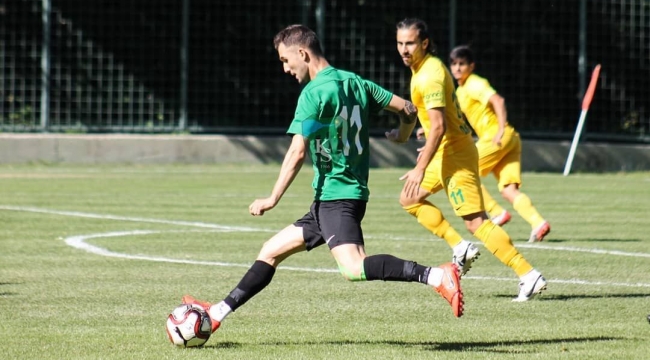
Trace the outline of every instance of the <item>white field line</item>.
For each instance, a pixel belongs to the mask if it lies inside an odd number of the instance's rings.
[[[116,253],[100,247],[86,243],[87,239],[151,234],[164,232],[151,230],[136,230],[130,231],[114,232],[72,236],[65,239],[66,244],[79,249],[103,256],[140,260],[199,265],[234,267],[250,267],[248,264],[172,259],[161,257]],[[151,223],[156,223],[206,228],[226,232],[269,232],[273,230],[227,226],[209,223],[130,217],[79,212],[54,210],[41,208],[0,205],[0,210],[20,211],[78,217],[125,221]],[[618,251],[612,251],[596,249],[582,249],[576,248],[532,245],[522,247],[536,248],[557,251],[575,251],[610,255],[650,257],[650,254],[638,253],[629,253]],[[576,279],[565,280],[561,279],[551,279],[550,282],[568,284],[602,286],[645,287],[650,287],[650,284],[642,283],[616,283],[597,281],[587,281]],[[299,267],[279,266],[280,269],[296,271],[328,273],[338,273],[336,269],[309,268]],[[513,281],[513,278],[466,276],[465,279],[508,281]],[[408,240],[408,238],[401,238],[395,237],[394,240]]]
[[[595,254],[599,254],[619,256],[633,257],[650,258],[650,253],[634,252],[627,252],[616,250],[595,249],[572,247],[543,245],[539,243],[531,244],[518,242],[514,245],[518,248],[526,248],[543,250],[558,251],[579,252]],[[415,237],[391,236],[392,235],[378,236],[366,235],[365,238],[372,239],[380,239],[402,241],[425,241],[428,239]],[[483,246],[480,242],[475,241],[475,245]]]
[[[201,222],[185,221],[132,217],[104,214],[99,214],[71,211],[65,211],[41,208],[20,206],[0,205],[0,210],[20,211],[27,212],[41,213],[65,216],[124,221],[147,223],[154,223],[205,228],[225,231],[242,232],[275,232],[278,230],[248,227],[230,226]],[[650,253],[634,252],[627,252],[615,250],[593,249],[573,247],[555,246],[536,244],[528,244],[516,243],[517,248],[525,248],[554,251],[565,251],[618,256],[633,257],[650,258]],[[380,235],[364,235],[368,239],[378,239],[400,241],[435,241],[433,237],[427,238]],[[478,241],[474,243],[481,245]]]
[[[244,232],[272,232],[273,230],[245,227],[227,226],[209,223],[188,221],[181,221],[158,219],[145,218],[98,214],[72,211],[64,211],[30,207],[0,205],[0,210],[5,210],[29,212],[51,214],[56,215],[76,217],[110,220],[128,221],[132,222],[151,223],[185,226],[225,230]]]
[[[66,244],[78,249],[102,256],[136,260],[142,260],[160,262],[183,264],[198,265],[249,268],[250,264],[220,262],[191,260],[183,260],[154,256],[127,254],[114,252],[98,246],[89,244],[85,242],[87,239],[116,237],[162,233],[168,231],[138,230],[124,231],[72,236],[65,239]],[[644,283],[615,283],[599,281],[588,281],[576,279],[565,280],[563,279],[550,279],[549,282],[576,285],[605,286],[632,287],[639,287],[650,288],[650,284]],[[325,273],[338,273],[339,271],[335,269],[313,268],[302,267],[280,266],[278,269],[294,271]],[[511,282],[517,280],[513,278],[474,276],[465,275],[462,279],[507,281]]]
[[[101,247],[89,244],[84,241],[95,238],[103,238],[153,234],[168,232],[166,231],[136,230],[134,231],[128,231],[101,233],[94,234],[73,236],[65,238],[65,243],[72,247],[102,256],[138,260],[184,264],[201,265],[231,267],[243,267],[248,268],[252,264],[246,264],[221,262],[190,260],[183,260],[161,257],[145,255],[139,255],[119,253],[108,250]],[[316,272],[338,273],[338,270],[334,269],[304,268],[300,267],[280,266],[280,269],[297,271]]]

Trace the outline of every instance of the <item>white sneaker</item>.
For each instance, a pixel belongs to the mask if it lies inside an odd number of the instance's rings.
[[[452,259],[452,263],[456,264],[460,270],[460,276],[461,276],[468,272],[471,268],[472,264],[480,255],[479,249],[471,242],[466,240],[462,240],[460,244],[454,247],[454,253]]]
[[[499,226],[503,226],[511,220],[511,215],[507,210],[503,210],[499,215],[495,216],[490,219],[493,223]]]
[[[540,293],[547,288],[547,282],[540,272],[533,270],[537,274],[529,274],[533,276],[524,275],[529,278],[525,280],[523,278],[519,285],[519,292],[518,297],[511,300],[514,302],[524,302],[529,300]]]
[[[550,225],[547,221],[543,221],[540,225],[533,229],[529,238],[528,242],[539,242],[543,241],[544,237],[549,234],[551,230]]]

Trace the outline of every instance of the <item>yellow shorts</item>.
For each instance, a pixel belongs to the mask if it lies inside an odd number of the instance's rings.
[[[461,217],[467,215],[485,211],[480,185],[480,178],[478,174],[478,153],[476,147],[470,145],[456,151],[441,154],[440,156],[435,156],[427,167],[421,187],[431,193],[436,193],[442,189],[444,189],[456,215]]]
[[[501,147],[494,145],[491,138],[480,139],[476,144],[479,155],[479,159],[478,164],[480,176],[484,177],[493,172],[498,184],[499,191],[502,191],[508,184],[516,184],[521,185],[521,141],[518,133],[513,128],[508,128],[504,134]]]

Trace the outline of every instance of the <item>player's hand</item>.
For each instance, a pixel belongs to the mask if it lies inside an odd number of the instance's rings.
[[[405,143],[405,141],[401,141],[400,138],[400,133],[399,129],[392,129],[392,130],[385,132],[385,134],[386,138],[392,142],[397,143]]]
[[[500,129],[495,135],[493,139],[492,138],[492,143],[497,146],[500,147],[502,146],[502,142],[501,141],[504,134],[504,130]]]
[[[414,168],[398,179],[401,180],[405,180],[404,187],[402,191],[406,194],[407,197],[411,198],[415,198],[418,194],[420,187],[424,177],[424,170],[418,169],[419,168]]]
[[[270,210],[275,207],[277,203],[273,199],[269,197],[264,199],[256,199],[249,207],[249,211],[251,215],[256,216],[260,216],[264,215],[264,212]]]
[[[419,127],[416,131],[416,136],[417,140],[424,140],[425,138],[425,133],[423,128],[421,127]]]

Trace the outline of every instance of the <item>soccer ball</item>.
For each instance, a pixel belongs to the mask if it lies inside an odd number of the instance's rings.
[[[169,339],[173,344],[182,347],[196,347],[204,345],[211,335],[211,320],[205,309],[197,305],[191,304],[183,304],[176,307],[170,314],[167,319],[166,328]]]

